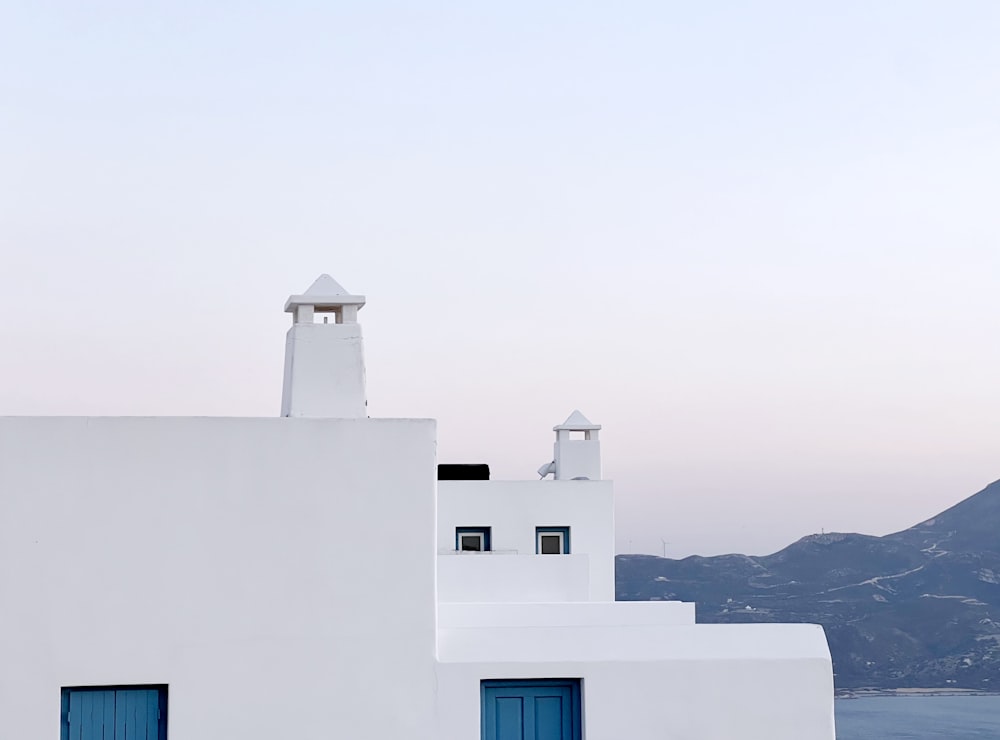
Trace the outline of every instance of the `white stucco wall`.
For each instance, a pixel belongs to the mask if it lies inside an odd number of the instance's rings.
[[[0,418],[0,739],[49,740],[58,737],[61,686],[146,683],[169,683],[169,734],[178,740],[258,739],[332,737],[347,728],[352,739],[435,738],[435,445],[433,421],[379,420],[143,418]]]
[[[689,626],[695,624],[695,604],[690,602],[661,602],[520,603],[488,603],[484,604],[440,603],[438,609],[438,624],[440,629],[511,627],[632,627],[653,625],[660,626]]]
[[[487,481],[440,481],[438,487],[438,548],[443,551],[455,549],[455,527],[491,526],[493,549],[541,559],[564,557],[556,555],[534,555],[536,527],[566,526],[570,528],[571,554],[588,555],[590,572],[589,599],[595,601],[614,601],[614,511],[612,481],[515,481],[491,480]],[[475,560],[482,565],[484,578],[494,559],[504,557],[499,555]],[[443,556],[438,562],[447,562]]]
[[[438,602],[585,602],[590,600],[590,558],[585,554],[554,556],[525,555],[497,552],[476,553],[451,552],[438,555]]]
[[[436,537],[434,424],[421,420],[0,418],[0,738],[51,740],[58,735],[61,686],[168,683],[171,740],[198,740],[349,736],[361,740],[469,740],[480,737],[480,680],[507,678],[582,678],[585,740],[760,737],[769,740],[833,740],[832,675],[823,631],[808,625],[693,625],[693,605],[673,602],[613,603],[613,527],[610,482],[441,482],[441,530]],[[477,596],[484,583],[508,582],[511,601],[518,596],[517,573],[550,596],[587,594],[579,603],[447,603],[435,604],[435,572],[440,570],[459,597]],[[438,555],[454,545],[454,526],[491,525],[495,547],[523,554]],[[574,555],[534,556],[534,526],[570,526]],[[488,568],[508,569],[491,582]]]
[[[438,698],[442,719],[439,740],[461,740],[478,737],[480,713],[475,707],[482,679],[541,677],[582,679],[585,740],[731,740],[736,737],[757,740],[834,740],[833,682],[828,649],[821,627],[813,625],[712,625],[666,626],[649,624],[626,627],[619,626],[450,628],[441,630],[439,645]]]

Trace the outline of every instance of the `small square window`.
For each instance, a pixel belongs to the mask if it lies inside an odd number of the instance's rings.
[[[569,527],[538,527],[536,530],[536,554],[569,554],[570,550],[569,535]]]
[[[491,532],[490,527],[458,527],[456,530],[456,550],[463,552],[486,552],[491,550]]]

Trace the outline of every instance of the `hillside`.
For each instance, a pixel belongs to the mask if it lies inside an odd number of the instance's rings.
[[[852,534],[809,535],[778,552],[765,556],[727,555],[676,560],[644,555],[622,555],[617,558],[617,597],[621,600],[680,600],[697,602],[698,622],[810,622],[824,625],[830,644],[838,688],[873,687],[887,688],[922,687],[1000,690],[1000,480],[940,514],[903,531],[881,537]]]

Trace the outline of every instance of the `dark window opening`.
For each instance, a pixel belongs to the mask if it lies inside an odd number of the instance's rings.
[[[458,527],[456,530],[456,550],[463,552],[484,552],[492,550],[491,531],[490,527]]]
[[[569,554],[570,550],[569,527],[538,527],[536,530],[536,554]]]
[[[437,466],[438,480],[490,480],[490,475],[489,466],[486,464],[440,464]]]

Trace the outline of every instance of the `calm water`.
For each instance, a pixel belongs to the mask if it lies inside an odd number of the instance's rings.
[[[945,696],[941,697],[879,697],[836,700],[835,706],[838,740],[1000,740],[1000,696]]]

